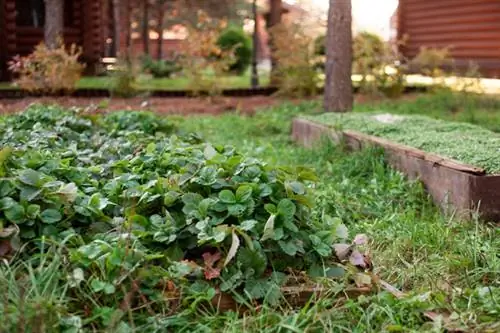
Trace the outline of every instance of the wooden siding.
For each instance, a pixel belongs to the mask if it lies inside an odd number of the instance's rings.
[[[75,44],[83,47],[82,59],[90,65],[87,68],[91,73],[94,66],[104,54],[105,38],[105,29],[102,25],[105,23],[104,0],[72,0],[72,23],[70,27],[64,27],[63,33],[63,37],[66,44]],[[16,26],[16,0],[0,0],[0,79],[9,79],[9,74],[6,69],[6,62],[16,55],[26,55],[32,52],[34,47],[43,40],[43,28]]]
[[[481,71],[485,76],[500,77],[500,0],[400,0],[398,18],[398,37],[401,38],[406,35],[408,39],[401,49],[404,55],[410,58],[414,57],[423,46],[444,48],[449,46],[456,67],[460,70],[465,70],[471,61],[479,65]]]

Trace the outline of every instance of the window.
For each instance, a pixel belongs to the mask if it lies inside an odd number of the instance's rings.
[[[20,26],[35,27],[43,27],[45,19],[45,11],[44,0],[16,0],[16,25]]]

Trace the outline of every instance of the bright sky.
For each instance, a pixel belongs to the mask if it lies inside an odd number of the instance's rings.
[[[357,30],[366,30],[377,33],[388,39],[390,31],[389,28],[390,18],[397,6],[399,0],[352,0],[353,14],[353,19]],[[328,10],[329,0],[309,0],[316,6],[326,11]],[[305,0],[293,1],[289,0],[289,2],[299,2]]]

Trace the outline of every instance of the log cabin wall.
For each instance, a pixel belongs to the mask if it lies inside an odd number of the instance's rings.
[[[500,77],[500,0],[494,0],[399,0],[398,19],[398,37],[402,38],[406,34],[408,38],[404,47],[400,47],[402,52],[406,57],[413,58],[423,46],[444,48],[449,46],[456,68],[462,72],[465,72],[471,61],[478,65],[481,72],[484,76],[495,77]]]
[[[20,6],[39,6],[44,0],[0,0],[0,80],[9,79],[6,62],[17,54],[26,55],[32,52],[35,46],[43,40],[43,26],[44,16],[43,11],[38,7],[38,15],[30,16],[30,8],[26,7],[20,8]],[[94,72],[97,64],[103,55],[105,42],[103,25],[105,20],[103,11],[105,0],[64,0],[64,26],[63,37],[66,44],[75,44],[83,47],[82,60],[87,62],[87,72]]]

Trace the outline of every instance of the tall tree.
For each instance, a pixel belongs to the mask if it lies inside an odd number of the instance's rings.
[[[149,55],[149,4],[149,0],[143,0],[142,30],[143,50],[146,55]]]
[[[157,43],[157,59],[160,60],[163,58],[163,35],[165,16],[165,9],[167,0],[157,0],[156,8],[157,14],[157,32],[158,36]]]
[[[329,4],[327,33],[326,42],[326,64],[325,66],[326,76],[324,96],[324,111],[343,112],[352,111],[353,99],[352,82],[351,78],[352,70],[352,17],[351,0],[330,0]]]
[[[282,0],[269,0],[269,15],[267,23],[267,27],[270,29],[280,24],[281,23],[282,11],[283,10],[282,5]],[[278,62],[275,56],[275,49],[273,39],[271,34],[269,41],[271,53],[271,83],[277,83],[277,74],[276,76],[277,70]]]
[[[252,56],[251,71],[251,85],[253,89],[259,86],[258,67],[258,58],[257,60],[258,50],[259,38],[258,21],[257,0],[252,0],[252,14],[254,23],[253,40]]]
[[[121,54],[120,50],[121,36],[121,15],[120,0],[112,0],[113,14],[113,40],[115,56],[118,58]]]
[[[58,45],[58,39],[62,38],[63,32],[63,26],[64,0],[45,0],[45,18],[44,35],[44,39],[46,46],[50,49],[55,49]]]

